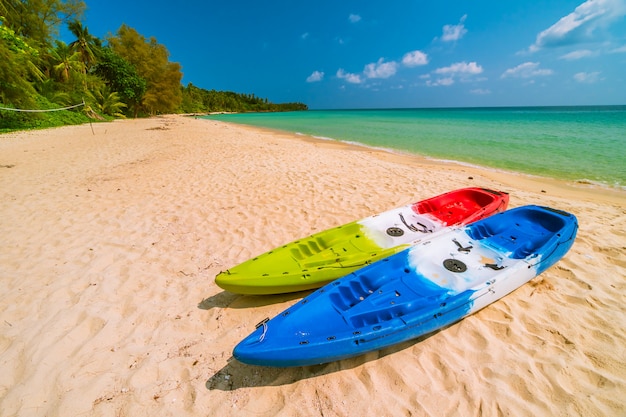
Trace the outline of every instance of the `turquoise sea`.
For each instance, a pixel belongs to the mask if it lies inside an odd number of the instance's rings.
[[[229,114],[206,116],[208,118],[287,131],[326,139],[358,143],[363,145],[425,156],[433,159],[452,160],[464,163],[567,180],[589,182],[626,190],[626,106],[578,106],[574,107],[464,108],[355,110],[311,110],[302,112]]]

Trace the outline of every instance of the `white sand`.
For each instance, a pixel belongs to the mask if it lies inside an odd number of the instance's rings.
[[[626,192],[499,173],[233,125],[176,116],[95,124],[93,135],[89,125],[0,135],[0,416],[388,416],[413,415],[626,416]],[[312,367],[279,369],[246,366],[231,358],[232,349],[262,319],[278,313],[304,295],[240,296],[224,292],[213,281],[220,271],[288,241],[365,216],[466,186],[482,186],[510,192],[510,208],[526,204],[547,205],[574,213],[581,223],[576,243],[563,260],[530,283],[478,313],[430,337],[341,362]]]

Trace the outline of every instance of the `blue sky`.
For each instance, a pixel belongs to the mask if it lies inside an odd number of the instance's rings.
[[[170,51],[170,60],[182,64],[183,81],[204,88],[254,94],[274,102],[304,101],[311,109],[431,107],[626,104],[626,0],[538,0],[532,1],[468,0],[392,0],[385,2],[346,0],[319,0],[312,2],[279,0],[259,1],[182,1],[178,3],[160,0],[85,0],[88,7],[84,22],[92,34],[102,37],[115,32],[124,22],[146,37],[154,37]]]

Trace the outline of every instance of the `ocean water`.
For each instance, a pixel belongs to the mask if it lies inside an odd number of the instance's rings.
[[[573,181],[589,182],[626,190],[626,106],[577,106],[571,107],[467,108],[435,109],[335,110],[312,110],[303,112],[214,115],[205,117],[230,122],[271,128],[320,138],[357,143],[368,146],[421,155],[426,157]]]

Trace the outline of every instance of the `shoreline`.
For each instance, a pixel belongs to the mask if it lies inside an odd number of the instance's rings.
[[[381,148],[391,152],[415,154],[438,160],[452,160],[464,164],[481,166],[503,171],[518,172],[532,176],[547,177],[569,182],[587,183],[626,191],[624,172],[621,168],[620,151],[611,148],[620,140],[618,131],[624,121],[619,118],[626,106],[613,110],[600,106],[590,106],[595,111],[581,111],[579,107],[573,107],[569,110],[555,110],[549,107],[544,111],[526,111],[520,108],[488,109],[418,109],[374,110],[370,117],[366,110],[306,112],[301,114],[267,116],[255,115],[214,116],[207,118],[233,123],[241,123],[278,129],[291,133]]]
[[[284,130],[212,119],[202,119],[204,120],[222,123],[254,132],[259,131],[303,141],[321,146],[328,145],[329,147],[351,151],[370,153],[390,161],[405,164],[417,164],[430,167],[447,169],[460,172],[467,172],[474,180],[474,174],[478,179],[482,176],[491,180],[500,181],[512,187],[522,187],[525,191],[546,193],[553,192],[562,197],[568,194],[572,194],[587,201],[600,201],[612,204],[626,204],[626,191],[620,188],[593,182],[573,181],[531,174],[472,164],[454,160],[444,160],[407,152],[384,148],[374,147],[364,144],[339,140],[331,138],[322,138],[302,133],[295,133]]]
[[[0,416],[210,415],[231,416],[356,415],[472,415],[477,413],[524,416],[551,415],[622,415],[626,410],[626,369],[622,360],[626,338],[625,307],[626,195],[540,178],[528,178],[318,139],[218,121],[177,115],[99,123],[75,126],[0,135],[0,281],[2,285],[0,319]],[[528,204],[546,205],[576,214],[581,228],[570,252],[553,267],[494,304],[435,334],[379,351],[325,365],[284,369],[245,366],[232,358],[232,348],[266,317],[274,316],[306,295],[238,296],[217,288],[213,278],[221,271],[275,247],[318,231],[469,185],[510,192],[510,208]]]

